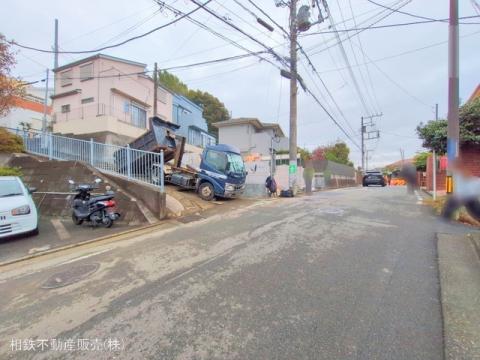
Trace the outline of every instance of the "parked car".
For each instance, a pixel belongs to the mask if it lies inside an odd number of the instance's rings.
[[[36,207],[30,194],[37,190],[34,188],[27,188],[21,179],[15,176],[2,176],[0,179],[0,238],[21,234],[25,234],[38,235],[38,215]]]
[[[372,185],[378,185],[383,187],[386,186],[385,180],[382,173],[377,171],[367,171],[363,178],[362,182],[364,187]]]

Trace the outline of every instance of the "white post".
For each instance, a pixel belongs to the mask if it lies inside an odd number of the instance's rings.
[[[93,167],[94,165],[94,149],[93,138],[91,138],[90,141],[90,163]]]
[[[52,160],[53,156],[53,137],[52,133],[48,133],[48,148],[49,160]]]
[[[161,191],[163,194],[164,190],[164,152],[165,151],[161,150],[160,155],[160,175],[159,173],[160,179],[160,185]]]
[[[433,152],[433,199],[435,202],[436,198],[436,174],[437,170],[436,161],[436,153],[434,149]]]
[[[131,178],[131,150],[129,145],[127,143],[127,177],[130,178]]]

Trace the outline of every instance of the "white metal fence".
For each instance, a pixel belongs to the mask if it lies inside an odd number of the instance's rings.
[[[9,129],[8,130],[22,137],[24,144],[25,152],[48,157],[50,159],[80,161],[88,164],[103,172],[121,176],[153,185],[160,186],[161,191],[164,192],[164,184],[163,169],[164,161],[163,152],[157,153],[139,150],[130,148],[128,145],[124,147],[115,145],[107,144],[55,135],[48,132],[43,133],[30,130],[28,131]]]

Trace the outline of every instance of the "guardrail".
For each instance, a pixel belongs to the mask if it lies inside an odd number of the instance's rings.
[[[133,149],[128,146],[120,146],[114,145],[79,139],[71,138],[53,134],[49,132],[40,132],[32,130],[22,130],[6,128],[11,132],[16,134],[22,137],[25,151],[32,154],[44,156],[50,159],[80,161],[88,164],[102,172],[118,175],[124,177],[160,187],[161,192],[164,192],[164,156],[163,151],[157,153]]]

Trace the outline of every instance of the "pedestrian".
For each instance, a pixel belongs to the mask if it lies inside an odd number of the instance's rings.
[[[407,192],[410,194],[414,193],[414,190],[418,189],[417,188],[417,184],[416,169],[414,165],[410,163],[406,163],[402,168],[400,172],[401,177],[404,178],[407,184]]]
[[[451,219],[456,211],[464,205],[467,211],[475,220],[480,221],[480,178],[473,175],[462,159],[457,159],[452,165],[454,190],[447,200],[442,211],[442,217],[446,219]]]
[[[265,188],[266,186],[268,196],[271,197],[276,197],[277,193],[277,185],[275,180],[273,176],[268,176],[265,183]]]

